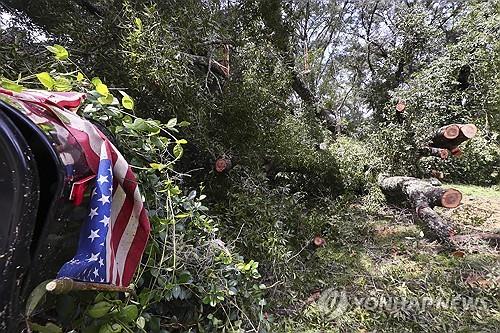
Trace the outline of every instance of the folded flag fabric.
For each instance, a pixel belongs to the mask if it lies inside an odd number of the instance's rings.
[[[36,90],[25,90],[19,93],[1,89],[0,93],[7,94],[14,98],[27,110],[33,107],[43,105],[48,112],[52,112],[72,135],[84,152],[86,161],[95,176],[95,185],[92,190],[88,216],[81,229],[78,247],[76,255],[59,270],[58,277],[68,277],[76,280],[94,282],[107,283],[128,287],[139,264],[149,236],[150,225],[135,176],[125,159],[113,145],[93,124],[77,115],[74,111],[84,100],[85,95],[78,93],[58,93]]]

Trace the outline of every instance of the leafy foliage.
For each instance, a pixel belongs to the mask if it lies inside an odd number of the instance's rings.
[[[106,86],[98,77],[90,80],[81,77],[81,71],[65,72],[71,65],[68,58],[61,59],[56,53],[55,58],[62,61],[53,64],[51,72],[53,76],[65,78],[72,89],[87,93],[86,103],[83,107],[83,116],[87,117],[106,125],[136,172],[149,213],[152,230],[144,261],[138,272],[135,282],[137,297],[129,295],[124,299],[115,294],[99,293],[94,297],[62,296],[55,300],[58,317],[66,328],[98,333],[129,331],[160,332],[160,327],[197,327],[201,330],[217,331],[223,328],[235,332],[258,323],[265,324],[259,315],[265,302],[262,297],[266,286],[258,283],[258,262],[251,260],[246,262],[218,237],[218,228],[204,204],[206,196],[195,190],[187,192],[178,185],[182,175],[174,171],[174,164],[182,157],[183,147],[188,141],[174,137],[178,130],[177,118],[170,119],[166,124],[156,120],[139,118],[125,111],[133,106],[133,99],[123,91],[121,103],[112,93],[113,89]],[[53,322],[43,326],[32,323],[32,330],[40,332],[52,332]],[[48,72],[43,72],[35,75],[43,86],[47,88]],[[175,308],[175,303],[184,305]]]

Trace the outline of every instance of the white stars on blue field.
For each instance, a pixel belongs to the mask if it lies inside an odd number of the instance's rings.
[[[112,184],[113,178],[110,159],[101,159],[99,165],[96,184],[91,196],[88,218],[81,230],[77,254],[71,260],[64,264],[59,272],[58,277],[68,277],[77,280],[93,282],[106,282],[106,239],[108,232],[111,214]]]

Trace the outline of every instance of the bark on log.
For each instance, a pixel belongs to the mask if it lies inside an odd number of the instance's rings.
[[[408,201],[415,208],[419,206],[426,205],[431,207],[439,206],[447,208],[452,208],[456,207],[460,204],[462,197],[461,193],[457,190],[453,189],[447,189],[434,186],[428,182],[412,177],[403,177],[399,176],[393,177],[389,177],[379,176],[379,185],[388,200],[394,203],[400,203],[403,201]]]
[[[381,175],[379,178],[379,185],[389,202],[400,204],[405,201],[409,203],[414,210],[414,213],[423,224],[425,233],[432,238],[436,238],[443,243],[451,247],[456,247],[452,237],[454,234],[453,228],[446,223],[432,208],[435,206],[440,206],[448,208],[452,208],[456,207],[460,204],[462,197],[461,193],[457,190],[453,189],[445,189],[441,187],[436,187],[429,183],[412,177],[388,177]]]
[[[474,137],[477,133],[477,127],[473,124],[467,124],[461,125],[454,124],[443,127],[438,130],[432,140],[431,147],[442,148],[451,150],[457,147],[462,143]]]
[[[427,206],[421,206],[416,208],[416,214],[423,223],[423,227],[431,236],[436,238],[443,243],[448,245],[452,247],[456,247],[453,237],[455,233],[452,227],[443,220],[431,207]]]

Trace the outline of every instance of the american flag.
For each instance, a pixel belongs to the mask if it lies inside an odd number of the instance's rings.
[[[113,172],[110,159],[108,157],[108,146],[105,141],[102,148],[95,186],[92,191],[90,203],[90,210],[87,219],[80,232],[80,236],[77,253],[72,260],[63,265],[59,272],[58,277],[68,277],[84,281],[99,282],[112,282],[108,280],[107,263],[107,238],[111,216],[112,205],[113,181]]]
[[[86,95],[78,93],[57,93],[35,90],[26,90],[20,93],[8,92],[28,109],[33,104],[42,104],[56,116],[81,146],[88,164],[96,176],[95,185],[92,191],[88,216],[81,230],[78,248],[75,256],[60,269],[57,277],[68,277],[76,280],[107,283],[123,286],[129,285],[139,263],[147,242],[150,230],[149,222],[136,179],[130,167],[122,155],[112,144],[94,125],[65,107],[77,108]]]

